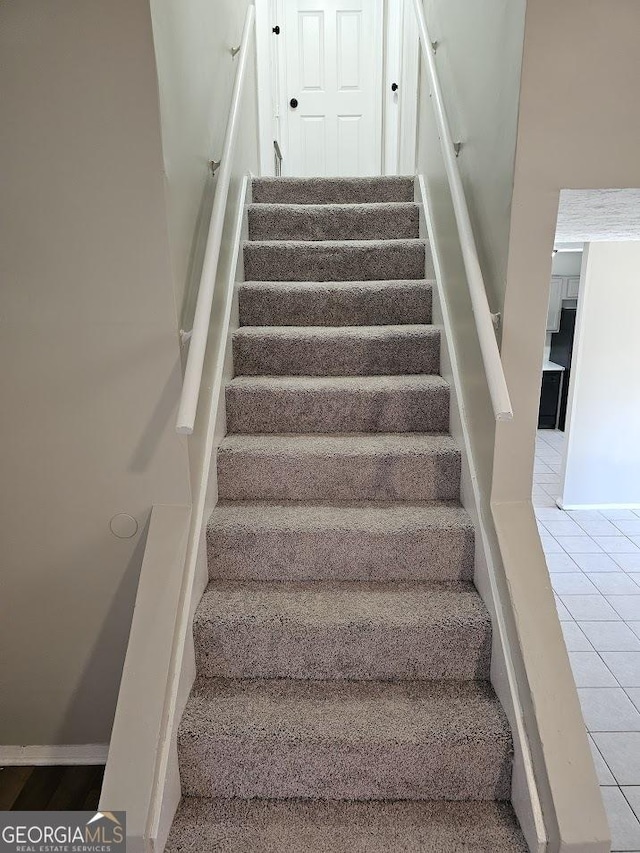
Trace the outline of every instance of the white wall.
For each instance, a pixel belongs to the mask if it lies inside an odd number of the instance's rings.
[[[552,264],[552,275],[563,276],[579,276],[581,272],[582,258],[582,251],[574,252],[556,252],[553,257]]]
[[[150,0],[158,77],[168,222],[178,317],[189,327],[197,293],[206,233],[215,185],[209,170],[209,160],[220,160],[236,65],[230,50],[239,46],[247,0],[181,0],[180,4],[169,0]]]
[[[184,504],[190,501],[186,440],[175,435],[174,422],[181,381],[176,314],[166,225],[157,83],[148,0],[33,0],[0,4],[0,50],[2,70],[0,257],[0,481],[3,485],[0,518],[0,742],[7,744],[105,743],[109,739],[134,602],[148,517],[153,503]],[[111,517],[124,511],[138,520],[140,532],[131,539],[117,539],[108,529]]]
[[[568,415],[568,434],[562,503],[567,508],[619,506],[640,506],[640,376],[638,372],[640,361],[640,336],[637,331],[640,314],[640,242],[596,242],[588,245],[583,266],[572,367]]]

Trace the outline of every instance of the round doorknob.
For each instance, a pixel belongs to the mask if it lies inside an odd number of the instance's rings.
[[[294,109],[298,107],[298,101],[296,98],[292,98],[290,101],[290,106],[293,110]]]
[[[392,93],[397,91],[399,87],[397,83],[393,83],[391,86]]]

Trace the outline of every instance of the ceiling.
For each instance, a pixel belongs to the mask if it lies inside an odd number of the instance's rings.
[[[603,189],[599,190],[561,190],[556,235],[556,243],[568,243],[596,241],[626,241],[640,240],[640,189]]]

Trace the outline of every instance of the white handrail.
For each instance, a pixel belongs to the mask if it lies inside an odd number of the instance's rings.
[[[248,47],[255,18],[255,5],[249,5],[246,13],[224,144],[209,228],[202,271],[179,408],[176,429],[178,433],[189,434],[193,432],[200,392],[215,284],[220,253],[225,213],[232,170],[234,149],[240,115],[240,110],[249,52]]]
[[[433,46],[427,27],[422,0],[414,0],[414,7],[423,54],[426,63],[434,108],[445,166],[451,193],[478,337],[494,413],[496,420],[512,420],[513,412],[496,338],[492,317],[489,306],[460,173],[456,159],[456,150],[453,142],[445,109],[434,57]]]

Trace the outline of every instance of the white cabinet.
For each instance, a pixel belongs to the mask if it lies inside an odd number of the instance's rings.
[[[550,288],[550,293],[547,324],[547,332],[556,332],[559,330],[562,305],[563,300],[568,299],[578,299],[579,285],[580,280],[579,276],[552,276]]]
[[[580,278],[578,275],[573,277],[567,277],[566,296],[567,299],[578,299]]]
[[[551,280],[548,314],[547,325],[547,331],[556,332],[559,328],[562,303],[563,283],[563,277],[557,276],[553,276]]]

